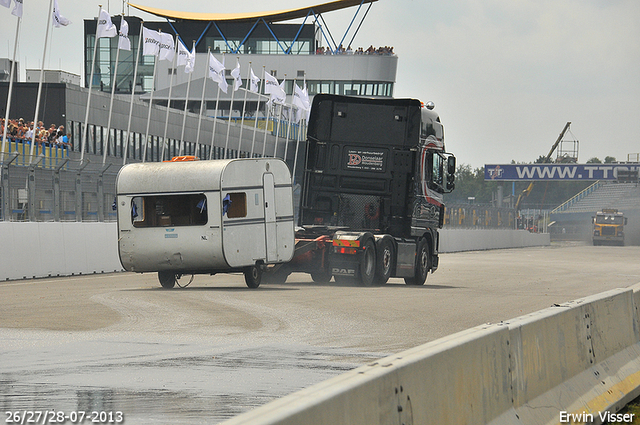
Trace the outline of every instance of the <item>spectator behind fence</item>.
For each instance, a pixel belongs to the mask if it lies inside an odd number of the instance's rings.
[[[349,55],[356,54],[363,55],[361,54],[372,55],[389,55],[394,56],[395,54],[392,46],[387,46],[376,48],[372,45],[365,50],[361,47],[357,48],[354,52],[350,45],[346,50],[341,44],[334,52],[329,48],[321,47],[317,48],[315,53],[318,55],[328,54]]]
[[[34,121],[28,122],[22,118],[5,120],[4,118],[0,118],[0,140],[3,133],[4,135],[4,127],[7,126],[7,141],[12,141],[18,143],[25,143],[30,144],[35,132],[35,141],[39,146],[66,147],[71,147],[70,135],[66,133],[63,124],[57,127],[53,122],[47,130],[42,121],[38,121],[38,125],[34,127]]]

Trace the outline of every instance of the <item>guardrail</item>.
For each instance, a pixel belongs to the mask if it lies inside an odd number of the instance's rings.
[[[391,424],[508,424],[601,423],[615,419],[626,421],[629,417],[615,416],[619,409],[640,393],[640,345],[638,311],[640,300],[640,284],[631,289],[618,289],[549,308],[502,323],[479,326],[382,359],[280,399],[224,422],[225,425],[346,424],[354,425]]]

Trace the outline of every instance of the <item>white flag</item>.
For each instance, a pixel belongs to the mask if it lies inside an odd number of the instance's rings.
[[[131,45],[130,40],[128,36],[128,31],[129,29],[127,21],[122,17],[119,35],[118,49],[124,50],[131,51]]]
[[[189,51],[184,45],[182,42],[178,42],[178,55],[176,63],[177,63],[177,66],[186,66],[190,52]]]
[[[242,81],[240,73],[240,65],[238,61],[237,64],[235,68],[231,71],[231,74],[234,80],[234,91],[237,91],[241,86],[242,85]]]
[[[159,52],[158,56],[159,60],[163,60],[172,61],[174,57],[175,51],[174,37],[167,33],[161,33],[161,43],[159,46]]]
[[[178,51],[177,66],[185,66],[184,72],[189,73],[193,72],[195,64],[195,50],[191,52],[184,46],[182,42],[179,42],[178,47]]]
[[[62,26],[66,26],[70,24],[71,22],[61,14],[59,9],[57,0],[54,0],[54,6],[52,15],[53,23],[54,27],[58,28]],[[18,5],[18,1],[16,1],[16,8]],[[22,8],[22,4],[20,1],[20,8]],[[22,11],[19,12],[22,13]]]
[[[0,0],[0,5],[1,5],[7,8],[10,8],[11,2],[13,0]]]
[[[271,94],[273,90],[278,90],[279,86],[277,79],[267,72],[265,72],[265,94]]]
[[[191,52],[190,51],[187,59],[187,63],[185,65],[185,73],[192,73],[195,67],[195,62],[196,56],[195,45],[194,45]]]
[[[13,11],[12,9],[12,14],[17,17],[22,18],[23,14],[23,0],[14,0],[15,4]],[[8,3],[10,4],[10,0],[9,1]],[[6,6],[9,7],[9,5]]]
[[[279,84],[277,84],[277,79],[269,74],[270,73],[265,73],[265,93],[270,94],[270,99],[268,102],[269,104],[276,103],[285,103],[286,98],[285,85],[285,79]],[[269,90],[267,93],[267,88]]]
[[[260,78],[256,76],[255,75],[252,69],[250,69],[250,90],[253,92],[258,93],[259,90]]]
[[[117,28],[112,22],[111,18],[109,14],[105,9],[101,9],[97,24],[96,35],[97,38],[112,37],[116,36],[117,32]]]
[[[219,62],[210,52],[209,63],[209,71],[208,75],[212,80],[217,82],[221,90],[225,93],[227,93],[228,87],[226,80],[224,62],[224,55],[223,58],[223,63]]]
[[[143,55],[150,55],[157,56],[159,51],[162,39],[161,34],[156,31],[148,29],[145,27],[143,27]]]
[[[295,118],[296,122],[300,122],[301,118],[307,118],[310,110],[310,103],[307,90],[306,83],[304,89],[300,89],[297,84],[294,84],[294,94],[292,104],[298,108],[296,111]]]

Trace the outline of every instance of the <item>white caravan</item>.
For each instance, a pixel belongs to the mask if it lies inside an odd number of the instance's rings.
[[[287,165],[278,158],[242,159],[128,164],[119,171],[116,184],[116,201],[118,221],[119,258],[125,270],[137,272],[157,272],[161,286],[171,289],[182,275],[242,271],[247,285],[252,288],[259,287],[263,266],[290,261],[295,248],[293,204],[291,176]]]

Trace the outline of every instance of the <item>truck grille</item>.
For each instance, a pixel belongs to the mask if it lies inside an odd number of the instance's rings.
[[[340,202],[338,214],[338,221],[337,225],[350,227],[354,229],[376,229],[380,228],[380,219],[382,214],[381,207],[381,196],[361,195],[344,194],[340,196]]]
[[[615,227],[602,227],[602,229],[601,231],[603,236],[614,236],[615,234]]]

